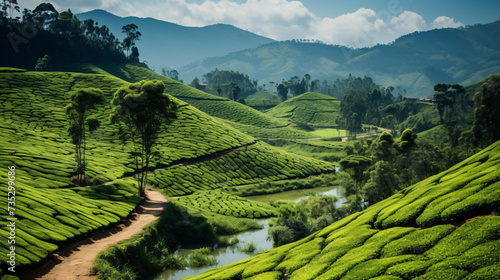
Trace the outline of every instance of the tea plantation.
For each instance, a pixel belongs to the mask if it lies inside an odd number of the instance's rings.
[[[196,210],[202,213],[208,211],[218,214],[240,218],[266,218],[277,215],[277,209],[266,203],[256,202],[237,196],[225,193],[220,190],[213,191],[198,192],[191,195],[174,198],[171,200],[182,206]]]
[[[155,79],[162,80],[166,86],[166,90],[169,94],[189,103],[189,104],[210,115],[215,117],[253,126],[269,128],[284,127],[288,124],[287,122],[270,116],[237,102],[232,101],[228,99],[210,94],[185,85],[181,83],[168,78],[139,65],[129,64],[115,64],[111,65],[100,65],[101,69],[96,67],[92,70],[96,72],[106,71],[129,82],[135,82],[146,79]]]
[[[308,92],[288,100],[278,105],[265,113],[270,116],[283,119],[293,123],[304,123],[302,124],[310,123],[317,127],[329,127],[338,126],[335,122],[340,112],[340,101],[333,97],[318,93],[312,92]]]
[[[18,265],[23,266],[38,262],[68,242],[91,231],[111,225],[127,217],[141,200],[137,195],[136,183],[130,177],[133,171],[133,161],[130,155],[130,144],[122,145],[115,134],[115,129],[107,120],[111,111],[110,102],[115,91],[128,83],[103,71],[88,65],[88,72],[96,71],[102,74],[88,74],[64,72],[34,72],[10,68],[0,68],[0,132],[0,161],[2,182],[7,182],[7,166],[15,166],[16,218],[16,249]],[[290,155],[263,144],[225,123],[202,112],[183,101],[172,97],[179,107],[177,119],[169,126],[162,129],[158,147],[160,157],[152,163],[152,168],[156,170],[150,183],[166,188],[167,193],[177,195],[253,182],[262,182],[333,171],[333,165],[309,158]],[[94,187],[72,187],[71,178],[75,163],[74,148],[67,131],[68,124],[64,108],[70,101],[70,93],[78,89],[91,87],[101,89],[106,97],[104,103],[98,106],[94,114],[101,122],[101,127],[87,139],[87,174],[94,179]],[[270,216],[270,210],[259,205],[242,204],[252,210],[246,217]],[[168,93],[184,92],[190,94],[191,88],[168,79]],[[9,236],[6,225],[8,210],[4,206],[1,210],[0,235],[3,239]],[[0,246],[0,267],[5,270],[9,244],[2,242]],[[0,193],[6,206],[7,188],[1,188]],[[271,169],[270,164],[278,166]]]
[[[349,216],[302,240],[273,249],[259,255],[188,279],[301,279],[470,279],[500,279],[500,219],[498,215],[500,203],[500,142],[497,142],[479,153],[443,172],[405,189],[389,198],[371,206],[361,212]]]
[[[167,190],[167,194],[171,196],[179,195],[190,194],[199,190],[208,190],[231,186],[259,183],[302,177],[312,174],[317,174],[325,172],[333,172],[336,167],[332,164],[327,162],[299,156],[284,152],[265,143],[260,142],[246,147],[239,148],[214,160],[209,160],[188,165],[183,164],[175,165],[165,169],[158,169],[154,171],[154,176],[150,177],[151,184]]]

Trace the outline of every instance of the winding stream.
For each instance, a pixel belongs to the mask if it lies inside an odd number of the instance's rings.
[[[259,221],[263,228],[261,229],[248,231],[229,236],[231,239],[237,236],[239,243],[231,247],[217,248],[210,254],[217,258],[218,263],[215,265],[196,268],[188,268],[183,270],[171,269],[166,270],[156,277],[155,280],[177,280],[192,276],[201,274],[211,269],[224,266],[250,257],[273,248],[272,240],[267,240],[268,224],[268,219]],[[265,202],[276,200],[292,200],[297,202],[308,197],[304,195],[304,191],[311,191],[327,195],[335,195],[338,199],[335,207],[340,207],[345,200],[341,187],[320,187],[306,190],[297,190],[274,194],[246,197],[248,199]],[[244,247],[249,243],[253,243],[257,249],[252,253],[241,252],[237,246]],[[175,254],[183,254],[187,255],[193,251],[192,249],[181,249],[176,250]]]

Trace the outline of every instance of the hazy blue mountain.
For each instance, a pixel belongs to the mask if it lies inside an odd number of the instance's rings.
[[[140,61],[145,60],[150,67],[158,70],[162,67],[168,67],[176,69],[180,66],[208,57],[225,55],[228,53],[254,47],[272,42],[274,40],[245,31],[230,25],[219,24],[202,27],[187,27],[164,21],[157,20],[152,18],[124,17],[120,17],[103,10],[95,10],[75,15],[81,20],[92,18],[101,25],[106,25],[121,41],[125,36],[120,32],[123,25],[133,23],[138,26],[142,36],[137,43],[140,53]]]
[[[313,79],[332,80],[338,77],[346,77],[351,73],[357,76],[370,75],[377,83],[387,86],[400,86],[408,91],[408,95],[421,96],[433,95],[433,86],[438,82],[471,84],[482,80],[491,74],[500,74],[500,21],[489,24],[456,29],[443,29],[412,33],[404,36],[389,45],[379,45],[369,48],[353,50],[348,48],[317,43],[285,42],[275,42],[255,48],[231,53],[222,57],[209,58],[180,68],[180,73],[186,81],[216,68],[223,70],[229,69],[241,71],[262,82],[277,82],[295,75],[300,76],[309,73]]]

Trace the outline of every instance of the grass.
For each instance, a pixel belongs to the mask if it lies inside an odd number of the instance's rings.
[[[193,250],[193,252],[189,255],[188,259],[189,263],[189,266],[194,268],[196,267],[209,266],[217,264],[217,261],[215,257],[208,254],[210,254],[212,249],[208,247],[204,247],[202,248]]]
[[[341,137],[345,137],[349,135],[348,131],[347,130],[339,129],[332,129],[328,128],[330,129],[320,129],[310,132],[310,134],[319,138],[326,138]]]
[[[243,262],[212,270],[207,273],[187,279],[214,279],[219,275],[231,275],[235,277],[248,270],[250,276],[258,280],[260,276],[286,274],[291,279],[492,279],[498,278],[500,227],[500,216],[477,216],[499,211],[500,199],[495,194],[500,188],[498,181],[500,161],[500,142],[497,142],[479,153],[443,172],[407,188],[385,200],[371,206],[361,212],[345,218],[316,233],[296,242],[270,250],[263,255],[258,255]],[[281,254],[277,260],[271,256]],[[493,195],[487,196],[482,194],[483,191]],[[467,189],[466,196],[460,193]]]

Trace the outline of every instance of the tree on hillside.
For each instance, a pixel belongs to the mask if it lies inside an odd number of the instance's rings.
[[[158,80],[143,81],[122,87],[115,92],[112,104],[115,106],[110,117],[111,122],[117,125],[120,139],[124,141],[131,140],[133,147],[132,153],[136,169],[136,176],[138,184],[139,196],[144,196],[148,170],[150,162],[154,153],[153,149],[156,143],[161,130],[162,125],[167,125],[177,117],[177,106],[164,92],[165,86],[163,82]]]
[[[234,85],[232,89],[232,95],[233,101],[237,101],[240,93],[241,92],[241,88],[238,85]]]
[[[496,141],[500,140],[500,128],[498,125],[498,117],[500,114],[500,75],[488,77],[485,82],[481,87],[480,91],[475,94],[474,99],[476,108],[474,112],[475,119],[473,128],[472,130],[475,138],[484,146],[490,145]]]
[[[466,94],[465,88],[458,84],[451,85],[441,83],[434,86],[435,93],[434,94],[434,98],[436,101],[441,123],[446,124],[450,124],[454,125],[459,122],[463,122],[467,116],[466,112],[471,110],[467,108],[473,104],[467,101]]]
[[[17,0],[3,0],[3,3],[1,4],[1,8],[3,12],[4,15],[8,15],[9,14],[11,22],[13,19],[13,15],[14,11],[20,12],[20,8],[18,5],[18,4]]]
[[[33,20],[37,23],[44,29],[48,27],[51,24],[57,21],[59,15],[58,11],[54,8],[52,4],[48,3],[42,3],[36,7],[33,11]]]
[[[237,71],[220,70],[216,69],[203,75],[203,80],[208,84],[205,92],[221,95],[218,89],[220,89],[222,94],[223,92],[226,97],[234,100],[233,91],[236,84],[240,89],[239,95],[244,98],[256,92],[257,91],[258,83],[256,80],[252,80],[249,76],[244,74]]]
[[[167,71],[164,67],[162,70],[162,75],[172,79],[176,81],[179,81],[179,72],[176,70],[175,69],[169,70]]]
[[[346,129],[352,134],[356,135],[361,128],[363,118],[366,114],[366,103],[364,98],[362,94],[351,88],[350,88],[345,95],[341,104],[340,112],[341,114],[341,121]]]
[[[89,115],[92,110],[95,109],[95,105],[104,102],[103,92],[101,90],[93,88],[88,88],[86,89],[81,89],[71,94],[71,103],[65,107],[66,113],[68,117],[69,125],[68,131],[76,150],[76,171],[78,179],[78,183],[81,187],[84,184],[86,167],[87,166],[85,154],[86,144],[86,136],[87,132],[91,133],[97,129],[100,125],[99,121],[94,117]]]
[[[361,210],[363,207],[363,198],[362,189],[367,179],[367,177],[364,171],[370,166],[371,159],[367,157],[358,155],[350,155],[343,158],[340,162],[342,169],[349,174],[355,183],[351,189],[346,188],[346,195],[348,199],[350,206],[351,210]]]
[[[135,46],[133,46],[132,49],[131,56],[130,54],[130,59],[134,62],[139,62],[139,51],[137,47]]]
[[[283,83],[280,83],[277,87],[278,97],[279,95],[280,102],[283,102],[287,100],[288,94],[288,90]]]
[[[39,58],[37,62],[37,66],[36,64],[35,69],[37,71],[44,71],[48,69],[50,65],[50,61],[51,59],[49,55],[44,55],[44,57],[43,58]]]
[[[123,45],[127,51],[127,56],[129,55],[129,51],[132,46],[135,46],[135,42],[140,40],[140,36],[142,36],[142,34],[137,30],[138,26],[134,24],[129,24],[122,27],[122,33],[124,33],[128,36],[123,40]]]

